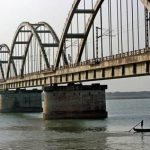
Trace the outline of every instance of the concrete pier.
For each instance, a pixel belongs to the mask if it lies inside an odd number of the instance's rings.
[[[0,91],[0,111],[1,113],[5,113],[22,112],[41,112],[43,111],[42,106],[42,99],[41,95],[42,91],[38,90],[17,90],[15,91]]]
[[[92,119],[97,118],[106,118],[107,116],[106,106],[105,93],[105,89],[107,89],[106,85],[95,84],[91,85],[84,85],[78,84],[78,85],[58,86],[45,87],[44,90],[44,110],[43,115],[44,119],[73,119],[88,118]]]

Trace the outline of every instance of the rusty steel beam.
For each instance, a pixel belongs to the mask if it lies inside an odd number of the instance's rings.
[[[78,9],[74,11],[76,12],[74,13],[84,13],[88,14],[89,12],[89,14],[94,13],[94,10],[92,9],[85,9],[87,10],[82,9]]]
[[[42,43],[42,46],[45,47],[58,47],[60,45],[57,43]]]
[[[24,56],[12,56],[11,58],[14,60],[20,60],[24,59]]]
[[[7,64],[8,62],[9,61],[4,61],[0,60],[0,64]]]
[[[28,41],[17,41],[13,44],[28,44]]]
[[[51,33],[51,31],[47,30],[38,30],[35,32],[40,33]]]
[[[84,38],[85,36],[85,34],[83,33],[73,34],[69,34],[69,32],[66,36],[66,38]]]

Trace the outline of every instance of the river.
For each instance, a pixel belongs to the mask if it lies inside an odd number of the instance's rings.
[[[150,127],[150,99],[139,99],[123,100],[107,100],[108,118],[103,120],[98,119],[96,120],[54,120],[44,121],[42,118],[42,113],[33,113],[28,114],[24,113],[14,114],[0,114],[0,150],[150,150],[150,133],[140,133],[128,132],[132,127],[143,119],[145,127]]]

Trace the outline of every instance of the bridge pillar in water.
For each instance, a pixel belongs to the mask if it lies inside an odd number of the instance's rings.
[[[13,91],[0,91],[0,112],[3,113],[27,112],[41,112],[43,111],[42,106],[42,97],[41,95],[42,91],[38,90],[17,90]]]
[[[105,89],[107,89],[106,85],[95,84],[89,85],[83,85],[79,84],[77,85],[73,84],[75,85],[61,86],[55,86],[45,87],[44,90],[44,106],[43,111],[44,109],[43,115],[44,119],[74,119],[87,118],[91,119],[98,118],[106,118],[107,116],[106,106],[105,93]]]

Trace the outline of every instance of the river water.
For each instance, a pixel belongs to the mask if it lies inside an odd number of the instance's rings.
[[[23,113],[17,114],[0,114],[0,150],[150,150],[150,133],[140,133],[128,132],[135,124],[139,122],[143,119],[145,127],[150,127],[150,99],[139,99],[137,100],[133,99],[130,100],[107,100],[107,109],[109,113],[109,118],[102,120],[56,120],[44,121],[42,118],[42,113],[28,114]]]

